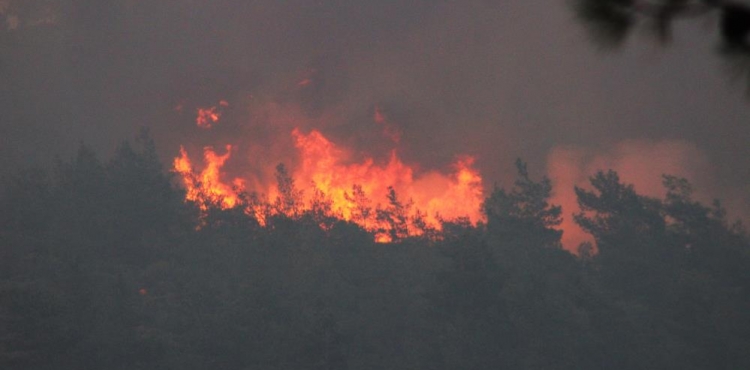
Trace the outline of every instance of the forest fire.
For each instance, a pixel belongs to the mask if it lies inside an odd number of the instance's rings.
[[[229,105],[227,101],[221,100],[217,106],[213,106],[208,108],[197,108],[196,122],[197,126],[202,128],[207,129],[211,128],[215,123],[219,122],[222,115],[221,108]]]
[[[197,176],[193,171],[192,164],[184,148],[180,148],[180,157],[175,158],[173,166],[175,172],[180,175],[187,191],[186,196],[187,200],[196,201],[204,210],[207,206],[207,203],[215,203],[220,204],[222,208],[231,208],[235,206],[237,202],[237,197],[235,189],[223,182],[221,178],[221,168],[230,156],[232,147],[231,145],[226,145],[226,154],[222,155],[218,155],[212,148],[208,147],[204,148],[204,157],[205,167]],[[235,186],[241,185],[241,179],[236,179]]]
[[[226,145],[224,155],[209,146],[204,148],[201,169],[195,168],[186,149],[181,147],[179,156],[174,159],[173,169],[180,177],[186,189],[186,200],[194,201],[206,211],[209,203],[226,209],[241,205],[242,194],[249,194],[266,205],[265,210],[271,214],[285,214],[291,217],[307,211],[324,208],[329,216],[357,223],[364,228],[375,233],[378,241],[393,240],[383,230],[387,228],[384,212],[394,212],[404,219],[406,235],[421,235],[427,230],[441,230],[441,221],[465,218],[474,224],[483,218],[480,210],[483,199],[482,177],[473,166],[474,158],[462,155],[455,160],[449,173],[434,171],[419,171],[402,161],[396,149],[392,149],[386,159],[379,161],[370,156],[357,159],[350,150],[334,143],[317,130],[306,132],[296,127],[289,133],[293,147],[287,150],[295,153],[299,159],[293,167],[278,166],[275,180],[260,180],[254,176],[224,172],[225,165],[234,155],[235,147],[243,144]],[[266,217],[245,203],[247,213],[254,215],[262,225]],[[294,206],[286,207],[279,204],[289,201],[292,192]],[[243,160],[238,156],[233,160]]]

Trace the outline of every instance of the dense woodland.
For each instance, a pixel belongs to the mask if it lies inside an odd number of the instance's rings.
[[[6,369],[675,369],[750,369],[750,242],[741,227],[728,221],[720,204],[706,206],[691,199],[690,185],[683,179],[665,176],[665,198],[642,197],[610,171],[593,176],[590,190],[576,189],[582,211],[575,220],[596,239],[596,246],[583,245],[576,256],[561,249],[560,208],[548,203],[551,182],[531,179],[523,163],[518,163],[518,181],[510,188],[496,188],[483,204],[486,222],[474,226],[463,220],[446,220],[441,230],[410,231],[406,203],[393,194],[376,213],[394,242],[375,244],[372,232],[332,216],[324,198],[310,211],[278,212],[295,208],[295,183],[279,167],[282,198],[268,205],[249,195],[233,210],[184,202],[184,191],[157,158],[153,143],[144,137],[131,144],[123,143],[110,160],[101,160],[84,146],[70,161],[62,161],[52,170],[26,170],[3,179],[0,197],[0,368]],[[261,226],[256,212],[244,212],[250,206],[265,210]]]

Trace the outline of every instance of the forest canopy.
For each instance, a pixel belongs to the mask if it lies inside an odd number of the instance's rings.
[[[441,229],[430,228],[406,210],[411,203],[393,191],[383,200],[368,199],[356,186],[349,195],[361,205],[357,217],[369,218],[380,227],[376,232],[336,216],[321,194],[313,207],[300,207],[294,181],[281,164],[277,169],[279,198],[266,202],[254,194],[244,194],[233,208],[221,208],[216,199],[200,203],[185,201],[185,192],[157,159],[154,142],[144,134],[133,143],[123,142],[110,160],[102,160],[83,145],[73,159],[60,162],[53,171],[29,169],[3,180],[0,192],[0,367],[11,369],[93,368],[120,369],[471,369],[504,368],[543,369],[623,369],[646,368],[721,369],[750,368],[750,241],[741,226],[730,222],[720,204],[705,205],[693,200],[691,186],[685,179],[664,176],[665,198],[659,199],[640,195],[613,171],[598,173],[590,179],[590,188],[575,188],[581,210],[574,219],[596,242],[580,246],[577,256],[560,248],[562,208],[550,203],[551,187],[549,179],[533,179],[519,160],[517,181],[509,188],[495,188],[482,205],[485,221],[474,224],[465,219],[442,220]],[[378,233],[388,236],[388,243],[376,243]]]

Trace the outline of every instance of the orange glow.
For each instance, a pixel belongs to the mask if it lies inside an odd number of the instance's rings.
[[[388,186],[393,186],[398,189],[403,189],[405,185],[412,182],[412,170],[401,162],[393,151],[387,164],[377,166],[372,158],[367,158],[359,163],[346,164],[350,154],[337,147],[319,132],[314,130],[306,135],[295,129],[292,133],[302,161],[301,165],[293,175],[303,183],[311,184],[331,200],[333,210],[347,220],[351,220],[355,204],[351,200],[350,193],[353,185],[359,185],[367,197],[372,200],[385,200]]]
[[[692,144],[683,141],[673,140],[654,141],[646,140],[631,140],[618,143],[603,152],[595,152],[589,149],[570,147],[558,147],[553,149],[548,157],[547,171],[555,186],[555,194],[550,202],[563,206],[564,215],[561,227],[564,231],[562,238],[563,247],[574,253],[582,242],[594,243],[593,237],[580,228],[573,218],[573,214],[580,211],[574,190],[575,186],[590,189],[589,177],[601,170],[613,169],[618,173],[622,182],[634,185],[636,191],[642,195],[659,198],[663,197],[665,190],[661,182],[663,174],[674,175],[692,180],[712,177],[705,154]],[[703,202],[710,203],[711,197],[699,192],[695,195]]]
[[[469,156],[465,156],[458,159],[454,164],[455,171],[452,178],[448,181],[443,194],[433,198],[428,201],[426,209],[428,215],[433,214],[439,215],[446,219],[453,219],[461,217],[468,217],[474,224],[482,218],[479,212],[484,198],[481,176],[477,170],[473,168],[474,158]]]
[[[327,206],[323,207],[331,216],[356,223],[375,234],[376,242],[387,242],[393,239],[386,231],[393,221],[379,217],[379,211],[388,210],[402,215],[405,222],[403,229],[397,236],[420,235],[428,229],[441,230],[441,221],[465,216],[474,224],[483,218],[480,209],[484,198],[481,175],[474,167],[474,158],[466,156],[457,159],[448,174],[434,171],[420,173],[402,161],[396,150],[392,150],[386,160],[377,160],[372,157],[359,158],[352,150],[338,146],[315,129],[306,133],[298,128],[291,130],[293,149],[298,159],[287,171],[298,191],[297,210],[268,207],[266,211],[272,213],[287,213],[290,217],[302,212],[320,209],[321,199]],[[238,204],[238,192],[245,190],[256,193],[264,201],[273,204],[281,197],[275,180],[243,175],[230,179],[222,169],[233,154],[233,146],[227,145],[225,154],[219,156],[210,146],[204,149],[202,171],[195,171],[185,149],[181,147],[180,154],[174,161],[174,171],[179,174],[187,191],[186,198],[201,204],[212,203],[224,208],[231,208]],[[261,225],[265,225],[265,215],[248,206],[247,212],[257,218]],[[270,173],[275,163],[259,165],[261,173]],[[232,160],[243,160],[238,157]]]
[[[395,143],[400,142],[401,138],[401,131],[390,122],[385,114],[379,106],[375,106],[373,117],[373,121],[378,124],[383,126],[383,135],[389,138]]]
[[[200,127],[205,129],[209,129],[216,123],[218,123],[222,115],[221,107],[228,107],[229,103],[224,100],[220,100],[218,106],[214,106],[207,108],[197,108],[196,124]],[[182,109],[181,104],[178,108]]]
[[[222,168],[231,155],[232,145],[227,145],[225,155],[219,155],[210,147],[204,147],[204,168],[198,175],[193,170],[191,162],[184,147],[180,147],[180,156],[175,159],[173,165],[174,171],[180,175],[186,190],[186,199],[197,202],[205,211],[208,204],[217,204],[223,208],[231,208],[235,206],[237,202],[237,189],[241,189],[243,182],[241,179],[234,179],[232,183],[234,187],[226,184],[222,179]]]
[[[451,166],[443,170],[426,170],[417,164],[404,162],[394,144],[390,150],[380,147],[377,153],[362,152],[362,148],[350,148],[334,142],[317,129],[337,120],[336,115],[325,114],[312,118],[301,113],[294,104],[282,106],[253,99],[250,105],[251,119],[248,123],[258,135],[258,139],[232,141],[223,154],[218,154],[211,145],[204,148],[202,162],[194,166],[184,146],[174,161],[174,172],[178,174],[186,190],[186,199],[197,203],[206,212],[211,205],[226,209],[238,206],[265,227],[270,216],[282,214],[294,218],[309,212],[315,216],[322,215],[320,228],[330,230],[330,220],[337,219],[354,222],[372,233],[376,241],[385,242],[420,235],[440,237],[433,232],[441,230],[443,220],[465,218],[475,224],[482,219],[481,204],[484,198],[481,175],[474,167],[474,158],[467,156],[458,157]],[[387,111],[375,105],[371,118],[382,130],[382,135],[401,147],[401,129],[390,118]],[[208,128],[219,120],[223,109],[230,104],[221,99],[215,107],[199,110],[199,124]],[[316,69],[305,70],[296,83],[298,88],[315,83]]]
[[[385,204],[391,186],[402,203],[413,202],[413,209],[409,210],[409,216],[416,216],[417,209],[424,214],[428,226],[440,229],[440,219],[453,219],[459,217],[468,217],[474,222],[481,220],[480,209],[483,193],[480,174],[472,167],[474,159],[470,157],[460,158],[454,165],[454,172],[448,175],[432,172],[416,177],[413,169],[401,161],[395,150],[391,151],[388,162],[378,165],[371,157],[352,164],[349,152],[338,147],[316,130],[304,135],[296,128],[292,133],[302,161],[301,165],[294,173],[294,177],[302,183],[310,184],[330,199],[333,211],[346,220],[352,220],[367,228],[369,222],[377,224],[376,220],[359,217],[359,221],[354,218],[357,205],[352,200],[351,192],[354,185],[359,185],[365,196],[375,203]]]
[[[213,124],[219,121],[221,114],[218,112],[216,107],[209,108],[198,108],[197,111],[196,123],[199,127],[204,128],[211,128]]]

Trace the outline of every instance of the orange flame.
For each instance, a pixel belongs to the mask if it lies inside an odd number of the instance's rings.
[[[392,220],[383,219],[379,211],[387,209],[399,213],[405,221],[403,235],[419,235],[428,229],[440,230],[442,221],[466,216],[473,224],[483,219],[480,210],[483,199],[482,177],[474,167],[474,158],[467,156],[457,158],[450,173],[446,174],[436,171],[418,174],[413,168],[402,161],[395,150],[391,151],[387,161],[379,163],[371,157],[357,160],[352,152],[333,143],[317,130],[304,133],[296,127],[291,133],[295,149],[300,159],[298,164],[288,172],[298,188],[297,211],[309,211],[320,205],[320,200],[327,202],[329,213],[338,218],[354,222],[375,233],[377,242],[386,242],[392,240],[392,236],[384,231]],[[194,170],[185,148],[181,148],[179,157],[174,159],[174,171],[179,174],[187,191],[186,199],[203,204],[216,204],[223,208],[231,208],[239,204],[239,192],[244,190],[246,182],[254,184],[250,191],[265,195],[269,204],[283,196],[275,183],[240,177],[229,180],[222,168],[232,154],[233,146],[227,145],[225,154],[219,155],[210,147],[204,148],[203,169],[198,173]],[[261,224],[265,224],[265,218],[256,210],[247,209],[249,213],[255,216]],[[293,213],[290,209],[278,207],[272,212]]]
[[[218,106],[214,106],[207,108],[197,108],[197,112],[196,121],[197,126],[207,129],[211,128],[213,125],[219,121],[222,115],[222,111],[220,109],[223,107],[228,107],[229,103],[224,100],[220,100]],[[181,104],[178,109],[182,109]]]
[[[233,208],[237,203],[237,193],[236,189],[242,188],[244,183],[240,178],[233,181],[234,187],[226,184],[222,179],[221,169],[229,158],[231,154],[232,146],[226,145],[227,152],[223,155],[217,155],[213,148],[209,147],[204,147],[204,159],[205,167],[197,176],[193,171],[192,164],[184,147],[180,147],[180,156],[175,158],[173,166],[175,172],[181,176],[186,190],[186,199],[197,202],[205,211],[207,204],[214,203],[218,204],[223,208]]]
[[[397,191],[405,188],[405,184],[413,182],[412,169],[402,163],[393,151],[387,164],[377,166],[372,158],[367,158],[360,163],[345,164],[349,158],[349,153],[337,147],[327,139],[319,132],[314,130],[305,135],[296,129],[291,133],[295,140],[295,145],[299,151],[302,161],[300,168],[294,173],[295,177],[306,183],[311,184],[330,199],[334,210],[342,214],[344,219],[350,220],[355,206],[348,198],[348,194],[354,185],[359,185],[367,196],[371,199],[385,199],[388,187],[393,186]]]

